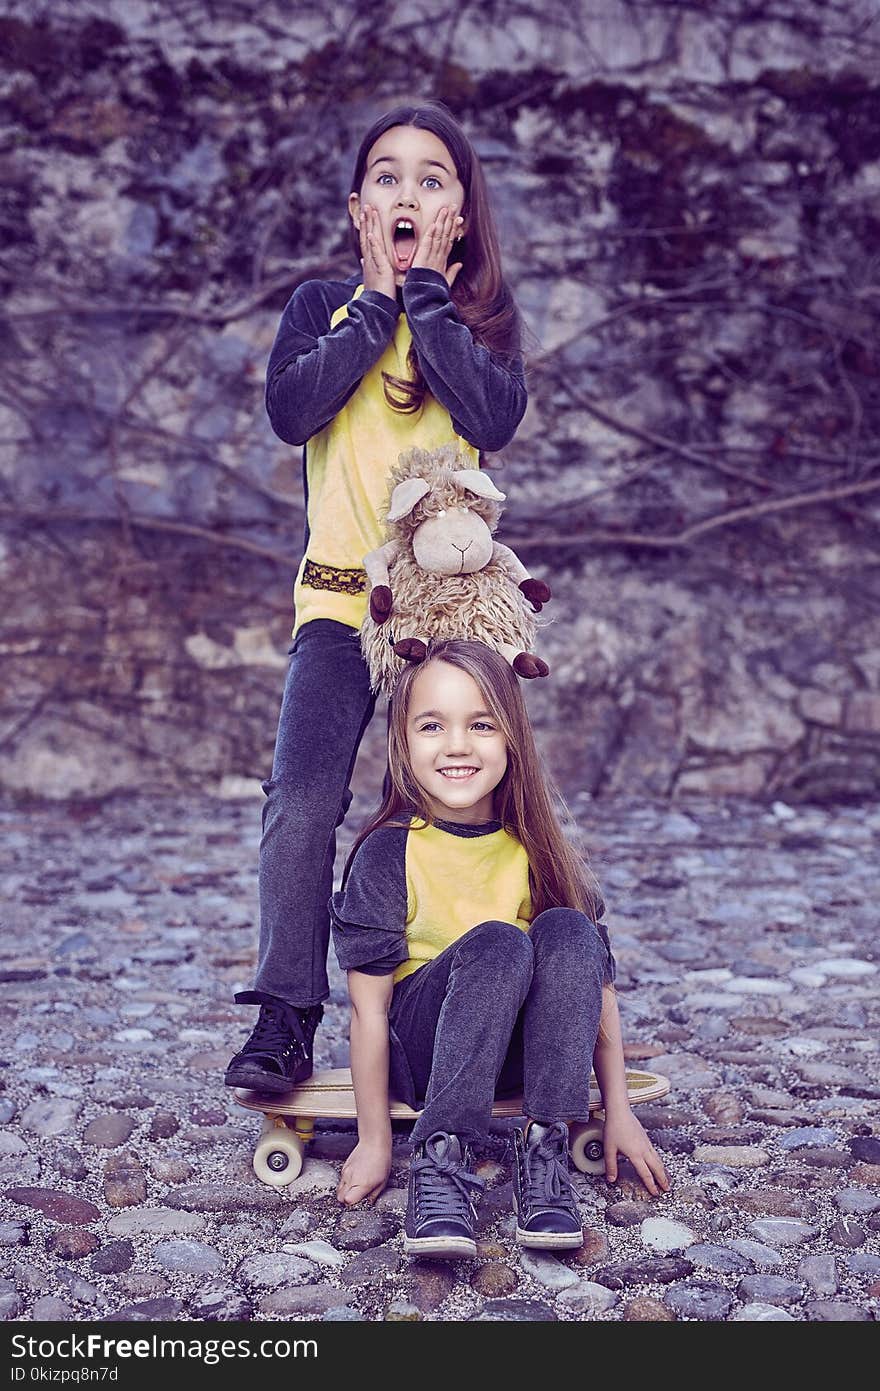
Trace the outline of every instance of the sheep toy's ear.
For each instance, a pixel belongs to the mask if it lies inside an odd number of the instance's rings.
[[[430,491],[430,485],[422,478],[412,478],[397,484],[392,492],[389,509],[386,520],[392,522],[399,520],[409,514],[420,500]]]
[[[484,471],[478,469],[468,468],[454,471],[452,477],[458,485],[484,498],[496,501],[502,501],[506,500],[506,494],[498,490]]]

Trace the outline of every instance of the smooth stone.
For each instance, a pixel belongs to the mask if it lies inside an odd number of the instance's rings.
[[[684,1282],[669,1289],[664,1296],[665,1303],[679,1316],[709,1321],[720,1321],[726,1319],[734,1303],[733,1296],[721,1287],[697,1280]]]
[[[184,1316],[185,1305],[183,1300],[172,1297],[158,1297],[128,1305],[121,1309],[103,1316],[108,1321],[138,1322],[145,1321],[171,1322],[180,1320]]]
[[[321,1160],[309,1158],[305,1163],[302,1171],[299,1176],[286,1186],[286,1193],[291,1197],[296,1197],[300,1194],[314,1191],[335,1192],[339,1182],[339,1169],[331,1164]]]
[[[47,1137],[71,1132],[74,1128],[82,1106],[77,1102],[61,1099],[50,1098],[37,1100],[30,1103],[21,1116],[20,1123],[22,1129],[42,1137]]]
[[[140,1162],[131,1154],[124,1153],[120,1155],[111,1155],[106,1164],[103,1187],[105,1200],[109,1206],[117,1208],[140,1205],[146,1200],[147,1194],[146,1176]]]
[[[594,1280],[612,1289],[621,1289],[627,1286],[642,1283],[666,1283],[685,1278],[693,1273],[693,1264],[690,1260],[679,1257],[647,1257],[616,1262],[600,1268],[593,1273]]]
[[[492,1260],[480,1266],[470,1280],[471,1287],[478,1293],[487,1298],[497,1298],[512,1294],[518,1286],[519,1280],[515,1270],[498,1260]]]
[[[752,1270],[752,1263],[747,1256],[724,1246],[698,1242],[688,1248],[688,1258],[696,1267],[724,1274],[746,1273]]]
[[[853,1217],[845,1216],[828,1228],[826,1235],[827,1239],[837,1245],[854,1248],[862,1245],[866,1239],[866,1233],[864,1229]]]
[[[605,1210],[605,1221],[615,1226],[627,1227],[637,1225],[646,1219],[653,1211],[651,1203],[647,1201],[624,1201],[613,1202]]]
[[[827,975],[848,978],[867,976],[875,974],[878,968],[874,963],[856,958],[839,957],[841,958],[830,958],[814,963],[814,969]]]
[[[166,1203],[173,1207],[193,1212],[262,1211],[272,1211],[280,1207],[283,1201],[279,1191],[265,1185],[258,1185],[249,1188],[244,1185],[216,1183],[190,1185],[173,1189],[164,1195]],[[292,1185],[288,1185],[285,1191],[289,1192]]]
[[[277,1236],[282,1239],[301,1238],[305,1237],[315,1226],[315,1216],[306,1209],[295,1209],[278,1229]]]
[[[59,1145],[52,1156],[52,1162],[57,1173],[62,1178],[78,1182],[87,1177],[88,1170],[82,1156],[76,1148],[70,1145]]]
[[[644,1220],[641,1225],[640,1233],[643,1244],[650,1249],[660,1252],[669,1253],[681,1251],[697,1242],[698,1238],[690,1228],[683,1224],[664,1217],[652,1217]]]
[[[32,1187],[19,1187],[6,1190],[4,1196],[14,1203],[36,1209],[55,1222],[71,1225],[87,1225],[100,1219],[101,1213],[93,1203],[57,1190]]]
[[[165,1184],[178,1185],[184,1184],[192,1176],[193,1166],[186,1160],[178,1156],[150,1156],[148,1160],[150,1172],[154,1178]]]
[[[728,1321],[797,1321],[787,1310],[773,1305],[759,1302],[754,1302],[743,1306],[730,1316]]]
[[[837,1292],[839,1285],[836,1258],[831,1254],[819,1253],[802,1257],[797,1268],[797,1278],[805,1283],[816,1295],[832,1295]]]
[[[717,1123],[726,1125],[737,1124],[744,1118],[745,1110],[743,1102],[735,1093],[720,1091],[707,1095],[702,1101],[702,1108],[709,1117]]]
[[[811,989],[821,988],[827,982],[827,976],[821,972],[808,968],[794,968],[789,973],[789,979],[796,984]]]
[[[412,1304],[405,1300],[395,1300],[390,1303],[384,1315],[385,1321],[398,1322],[411,1322],[422,1321],[423,1317],[422,1311]]]
[[[137,1125],[135,1119],[123,1113],[116,1112],[97,1117],[88,1124],[83,1132],[82,1143],[102,1148],[115,1148],[125,1143],[130,1137]]]
[[[64,1260],[74,1260],[81,1259],[96,1252],[99,1246],[99,1239],[95,1233],[81,1228],[69,1227],[56,1230],[49,1237],[46,1244],[46,1251]]]
[[[184,1212],[166,1208],[145,1208],[131,1210],[114,1215],[107,1224],[107,1233],[112,1236],[124,1237],[140,1235],[192,1235],[203,1232],[205,1225],[205,1219],[196,1213]]]
[[[624,1321],[675,1321],[674,1311],[657,1299],[650,1296],[641,1295],[629,1300],[624,1307],[622,1316]]]
[[[537,1300],[523,1299],[496,1299],[487,1301],[478,1312],[470,1316],[469,1321],[523,1321],[527,1322],[544,1321],[558,1321],[556,1313],[549,1307]]]
[[[110,1274],[121,1273],[129,1270],[134,1263],[134,1246],[130,1240],[119,1240],[108,1244],[92,1255],[91,1268],[95,1273],[104,1274]]]
[[[748,1230],[758,1239],[774,1245],[788,1246],[793,1245],[801,1245],[815,1238],[819,1233],[817,1228],[798,1220],[781,1218],[763,1218],[750,1222]]]
[[[591,1265],[608,1257],[610,1247],[607,1235],[603,1232],[586,1226],[583,1230],[584,1241],[583,1245],[568,1252],[560,1253],[560,1257],[565,1263],[580,1267]]]
[[[36,1322],[61,1322],[70,1320],[77,1317],[71,1307],[62,1300],[54,1296],[44,1296],[35,1301],[30,1318]]]
[[[156,1113],[152,1119],[149,1130],[149,1138],[154,1139],[170,1138],[176,1134],[180,1128],[180,1121],[173,1113],[160,1111]]]
[[[855,1136],[849,1142],[849,1149],[855,1158],[872,1165],[880,1165],[880,1139],[876,1136]]]
[[[247,1321],[253,1317],[253,1305],[240,1291],[230,1286],[208,1285],[198,1290],[189,1300],[189,1310],[191,1315],[199,1320],[210,1321]]]
[[[760,1190],[742,1190],[726,1195],[723,1199],[725,1204],[736,1208],[743,1212],[780,1217],[802,1218],[814,1216],[817,1210],[816,1203],[791,1191],[775,1188],[769,1188]]]
[[[856,1252],[846,1257],[846,1266],[853,1274],[873,1276],[880,1273],[880,1255],[867,1252]]]
[[[223,1258],[215,1248],[203,1242],[195,1240],[168,1240],[157,1243],[153,1250],[151,1259],[163,1269],[193,1274],[210,1275],[218,1273],[223,1267]]]
[[[29,1241],[29,1223],[25,1221],[10,1220],[0,1222],[0,1246],[8,1246],[27,1245]]]
[[[803,1146],[819,1146],[832,1145],[838,1142],[841,1134],[836,1130],[826,1127],[800,1127],[794,1130],[789,1131],[777,1141],[779,1147],[786,1150],[799,1148]]]
[[[692,1157],[695,1163],[716,1164],[734,1168],[751,1168],[762,1167],[770,1162],[769,1152],[756,1146],[698,1146],[694,1151]]]
[[[326,1309],[322,1315],[322,1320],[327,1322],[338,1321],[342,1322],[347,1321],[363,1321],[363,1317],[356,1308],[345,1305],[338,1305]]]
[[[759,1268],[771,1269],[784,1263],[784,1258],[781,1253],[762,1243],[746,1238],[732,1239],[728,1244],[731,1249]],[[694,1258],[691,1251],[690,1256]]]
[[[342,1215],[333,1236],[334,1244],[339,1250],[352,1251],[362,1251],[378,1246],[392,1238],[398,1230],[400,1225],[399,1220],[395,1215],[374,1210],[363,1212],[351,1210]]]
[[[618,1296],[606,1286],[585,1280],[579,1280],[577,1284],[562,1290],[558,1297],[559,1305],[574,1312],[586,1314],[596,1314],[606,1312],[617,1304]]]
[[[576,1271],[562,1264],[556,1256],[550,1253],[524,1248],[520,1250],[520,1262],[523,1269],[545,1287],[552,1290],[564,1290],[579,1283],[580,1279]]]
[[[412,1262],[410,1266],[408,1288],[407,1292],[412,1302],[424,1313],[430,1313],[437,1309],[452,1292],[456,1283],[456,1271],[451,1262],[424,1259]]]
[[[764,978],[739,976],[727,981],[722,987],[725,991],[735,994],[778,996],[791,993],[793,987],[790,981]]]
[[[310,1284],[316,1275],[315,1266],[310,1262],[285,1252],[268,1252],[247,1257],[238,1265],[235,1272],[236,1277],[254,1289],[269,1289],[284,1285],[288,1282],[300,1280]]]
[[[860,1189],[846,1189],[837,1194],[835,1198],[836,1205],[843,1213],[869,1215],[880,1210],[880,1197]]]
[[[319,1240],[314,1240],[304,1243],[285,1245],[283,1249],[292,1254],[301,1256],[318,1264],[333,1268],[339,1268],[345,1265],[346,1257],[327,1241]]]
[[[737,1289],[737,1295],[742,1301],[782,1305],[800,1301],[805,1293],[802,1286],[781,1276],[769,1274],[753,1274],[745,1277],[740,1283]]]
[[[402,1254],[387,1244],[358,1253],[346,1268],[340,1272],[340,1277],[346,1285],[355,1286],[373,1281],[384,1275],[392,1275],[400,1269],[404,1259]]]
[[[133,1298],[143,1299],[155,1297],[167,1293],[169,1288],[168,1281],[165,1276],[157,1272],[137,1272],[133,1271],[123,1275],[118,1282],[118,1287],[121,1292]]]
[[[344,1292],[327,1284],[316,1284],[311,1286],[282,1288],[266,1295],[261,1298],[258,1308],[259,1315],[278,1315],[285,1316],[314,1313],[323,1315],[327,1311],[344,1305]]]
[[[841,1149],[826,1147],[810,1147],[789,1151],[789,1157],[792,1161],[820,1169],[843,1169],[847,1170],[853,1167],[855,1161],[849,1153]]]
[[[814,1300],[805,1302],[804,1311],[809,1321],[871,1321],[872,1316],[869,1311],[853,1303],[842,1300]]]

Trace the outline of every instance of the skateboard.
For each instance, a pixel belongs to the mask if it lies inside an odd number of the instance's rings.
[[[282,1187],[292,1182],[301,1173],[306,1146],[314,1137],[315,1118],[355,1119],[357,1114],[350,1069],[321,1070],[287,1094],[275,1096],[247,1089],[235,1089],[236,1100],[243,1107],[264,1113],[262,1129],[253,1158],[253,1167],[257,1178],[267,1185]],[[590,1076],[590,1122],[572,1122],[570,1126],[570,1155],[575,1166],[581,1173],[596,1174],[604,1172],[602,1102],[594,1076]],[[670,1083],[666,1077],[649,1072],[627,1069],[626,1076],[630,1105],[657,1100],[669,1093]],[[492,1117],[509,1118],[523,1115],[521,1094],[497,1097],[492,1107]],[[391,1099],[389,1103],[391,1119],[415,1121],[420,1113],[407,1105]]]

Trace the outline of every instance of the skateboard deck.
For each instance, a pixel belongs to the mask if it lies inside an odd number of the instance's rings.
[[[350,1069],[319,1070],[289,1093],[275,1096],[247,1089],[235,1089],[236,1100],[242,1107],[264,1113],[262,1130],[255,1149],[253,1166],[258,1179],[271,1186],[284,1187],[301,1173],[306,1146],[314,1137],[314,1120],[320,1118],[355,1119],[357,1114]],[[595,1078],[590,1076],[590,1122],[572,1122],[570,1126],[570,1153],[576,1168],[585,1173],[604,1173],[602,1138],[601,1097]],[[627,1068],[626,1076],[630,1105],[657,1100],[669,1093],[670,1085],[666,1076]],[[493,1118],[510,1118],[522,1115],[523,1097],[517,1094],[496,1097],[492,1110]],[[394,1099],[389,1100],[391,1120],[415,1120],[420,1112]]]

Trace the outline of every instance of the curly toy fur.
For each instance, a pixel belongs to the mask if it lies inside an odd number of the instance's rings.
[[[428,518],[459,505],[465,497],[469,508],[481,516],[493,534],[503,509],[499,503],[464,491],[451,474],[465,466],[453,444],[430,451],[415,448],[401,455],[391,474],[389,497],[398,483],[414,477],[424,478],[432,489],[403,519],[386,523],[386,538],[402,543],[402,551],[388,569],[394,605],[389,620],[378,626],[368,612],[361,628],[361,647],[370,671],[372,689],[390,695],[405,662],[394,653],[392,643],[407,637],[455,637],[479,641],[496,650],[507,642],[524,651],[532,650],[537,627],[533,610],[502,564],[491,561],[475,573],[447,576],[425,572],[416,562],[412,546],[412,534]]]

